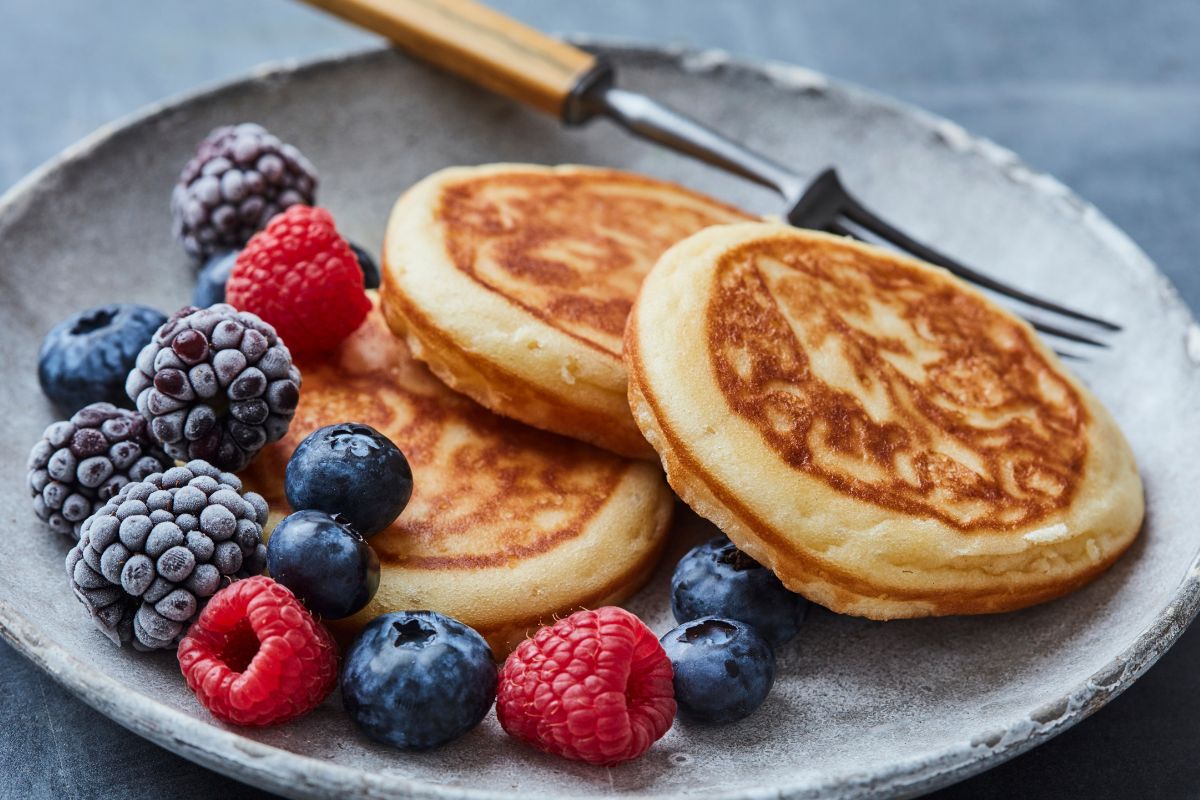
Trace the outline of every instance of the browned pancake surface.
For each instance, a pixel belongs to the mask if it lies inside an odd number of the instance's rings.
[[[299,407],[286,437],[267,447],[247,472],[247,482],[263,494],[273,508],[286,508],[283,474],[293,449],[314,429],[341,421],[366,423],[385,434],[405,452],[416,478],[411,502],[397,521],[370,540],[383,562],[414,569],[457,570],[495,567],[540,554],[579,536],[622,478],[628,462],[587,445],[530,428],[498,416],[445,387],[408,354],[407,348],[389,332],[376,310],[345,346],[336,360],[302,365],[303,381]]]
[[[1023,529],[1071,503],[1087,454],[1088,412],[1077,391],[1057,373],[1033,344],[1029,331],[937,275],[846,247],[798,248],[788,240],[764,240],[746,244],[725,253],[718,265],[717,287],[706,313],[711,361],[719,386],[733,412],[750,421],[786,463],[847,495],[907,514],[935,518],[962,531]]]
[[[619,357],[624,324],[643,279],[658,258],[670,245],[710,225],[751,219],[742,212],[677,186],[623,172],[593,170],[574,174],[500,173],[455,182],[444,189],[435,214],[453,264],[481,285],[515,303],[539,319],[600,351]]]

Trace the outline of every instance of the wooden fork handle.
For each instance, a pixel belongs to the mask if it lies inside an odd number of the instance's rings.
[[[357,25],[383,35],[413,55],[468,80],[568,122],[581,121],[582,111],[575,106],[582,87],[594,80],[603,67],[595,56],[533,29],[472,0],[304,0],[309,3]]]

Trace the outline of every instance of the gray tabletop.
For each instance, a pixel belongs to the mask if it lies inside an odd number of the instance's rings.
[[[1068,184],[1126,229],[1173,280],[1194,309],[1200,302],[1200,276],[1193,264],[1200,247],[1200,5],[1191,0],[1014,0],[985,4],[972,0],[678,0],[607,0],[495,0],[494,5],[546,30],[727,49],[743,56],[795,62],[918,104],[998,141]],[[261,62],[333,53],[373,42],[372,38],[283,0],[160,3],[154,0],[0,0],[0,191],[60,149],[104,123],[167,96],[243,73]],[[1200,790],[1200,669],[1200,631],[1192,630],[1136,685],[1096,716],[1027,755],[937,795],[942,798],[1059,797],[1194,797]],[[5,645],[0,645],[0,797],[244,798],[267,796],[200,768],[137,738],[76,700]]]

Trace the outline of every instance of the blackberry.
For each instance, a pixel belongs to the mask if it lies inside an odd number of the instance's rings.
[[[148,424],[142,415],[100,401],[82,408],[70,418],[50,425],[32,449],[28,461],[28,480],[35,512],[53,531],[76,538],[84,521],[126,485],[170,466],[172,462],[149,436]]]
[[[193,158],[186,164],[172,193],[171,205],[175,235],[180,238],[186,251],[195,258],[204,259],[223,249],[239,249],[277,213],[294,204],[314,205],[317,178],[314,168],[298,149],[282,141],[257,124],[244,123],[216,128],[201,141]]]
[[[268,507],[263,497],[251,492],[243,493],[240,479],[204,461],[195,460],[182,467],[173,467],[127,484],[82,526],[79,540],[66,557],[66,568],[73,590],[89,612],[96,626],[117,645],[132,644],[138,650],[173,648],[209,598],[225,583],[262,572],[267,552],[262,540],[262,526],[267,521]]]
[[[203,459],[223,470],[237,471],[245,467],[265,445],[285,435],[298,402],[301,377],[288,349],[273,327],[255,315],[221,303],[204,309],[186,306],[169,319],[140,353],[126,383],[126,392],[150,422],[150,433],[170,455],[179,460]]]

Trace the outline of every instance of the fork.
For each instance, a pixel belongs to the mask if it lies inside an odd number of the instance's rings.
[[[881,243],[942,267],[964,280],[1028,306],[1090,327],[1089,335],[1031,318],[1032,326],[1045,335],[1091,347],[1109,347],[1094,335],[1122,330],[1119,325],[1013,287],[973,269],[906,234],[869,209],[845,188],[835,168],[827,168],[811,181],[767,157],[642,94],[617,88],[615,67],[602,58],[535,30],[473,0],[304,0],[313,5],[392,40],[407,52],[472,82],[558,118],[566,126],[578,126],[603,115],[633,134],[775,190],[787,202],[786,219],[793,225]],[[1059,351],[1059,355],[1079,359],[1077,354]]]

